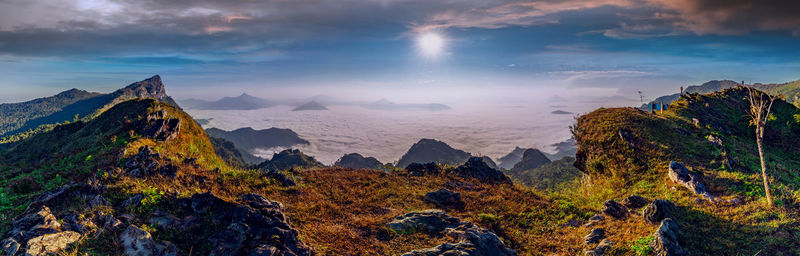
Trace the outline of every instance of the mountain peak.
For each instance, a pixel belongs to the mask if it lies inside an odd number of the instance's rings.
[[[149,98],[164,99],[168,97],[166,93],[165,87],[159,75],[156,75],[144,80],[130,84],[124,88],[117,91],[116,94],[123,94],[135,97],[145,98]]]

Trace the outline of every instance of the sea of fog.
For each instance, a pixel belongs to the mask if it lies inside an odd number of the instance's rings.
[[[356,106],[328,106],[329,110],[311,111],[292,111],[293,107],[282,106],[253,110],[187,110],[195,119],[211,119],[205,128],[214,127],[225,130],[232,130],[243,127],[262,129],[273,127],[292,129],[311,144],[294,147],[326,164],[331,164],[346,153],[359,153],[365,156],[372,156],[383,162],[395,162],[407,151],[410,146],[422,138],[430,138],[440,140],[457,149],[461,149],[476,155],[486,155],[495,159],[509,153],[515,147],[535,147],[551,153],[555,150],[550,145],[570,138],[569,126],[575,123],[575,116],[595,108],[587,105],[570,108],[542,104],[538,105],[486,105],[452,106],[451,110],[439,111],[399,111],[371,110]],[[281,148],[258,150],[255,155],[268,159]],[[555,110],[565,110],[576,114],[551,114]]]

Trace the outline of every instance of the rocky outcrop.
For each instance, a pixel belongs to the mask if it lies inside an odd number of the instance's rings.
[[[611,246],[615,244],[610,240],[606,238],[601,241],[600,242],[595,248],[590,250],[586,250],[583,255],[590,256],[599,256],[604,254],[607,249],[611,247]]]
[[[605,230],[600,228],[596,228],[591,230],[589,234],[584,237],[584,244],[595,244],[599,242],[605,238]]]
[[[653,235],[654,239],[650,244],[654,255],[661,256],[679,256],[688,255],[687,251],[682,248],[679,243],[679,239],[680,233],[678,223],[670,218],[668,218],[661,221],[661,224]]]
[[[652,224],[657,224],[666,218],[669,218],[676,207],[673,203],[667,200],[658,199],[655,200],[643,210],[642,215],[646,221]]]
[[[601,210],[603,213],[616,219],[622,219],[627,218],[629,214],[628,211],[627,207],[624,206],[620,204],[613,200],[608,200],[603,203],[602,210]]]
[[[464,203],[461,197],[461,194],[457,192],[453,192],[444,188],[439,189],[441,190],[426,193],[424,197],[425,200],[437,206],[437,207],[448,208],[459,209],[464,207]]]
[[[296,183],[281,172],[276,170],[265,170],[264,173],[265,176],[273,179],[283,186],[286,187],[296,186]]]
[[[453,173],[457,176],[468,178],[475,178],[484,182],[493,183],[511,183],[511,179],[504,174],[500,171],[492,168],[487,165],[480,157],[471,157],[462,165],[456,168]]]
[[[417,163],[411,163],[405,168],[409,176],[416,177],[428,175],[437,175],[442,172],[442,168],[437,164],[433,162],[423,164]]]
[[[414,212],[396,217],[393,221],[387,224],[388,227],[396,232],[405,234],[410,233],[423,232],[432,235],[443,235],[457,239],[457,243],[444,243],[432,248],[412,251],[402,255],[404,256],[434,256],[463,255],[486,256],[513,256],[517,255],[515,251],[507,247],[497,235],[490,231],[476,226],[471,223],[461,221],[444,213],[442,210],[426,210],[419,212]]]
[[[162,165],[160,162],[172,162],[168,159],[162,158],[159,153],[152,152],[149,146],[146,145],[139,148],[137,153],[124,162],[124,166],[126,173],[134,177],[146,177],[158,174],[168,177],[174,177],[180,168],[170,163]]]
[[[174,139],[179,133],[181,125],[181,120],[178,118],[170,118],[165,110],[162,109],[149,114],[143,121],[139,128],[140,133],[145,136],[160,141],[164,141]]]
[[[11,224],[11,229],[0,243],[4,255],[47,255],[56,253],[65,248],[70,244],[79,240],[82,236],[75,231],[65,230],[60,223],[47,206],[41,206],[38,210],[23,216],[15,220]]]
[[[123,254],[129,256],[173,256],[177,255],[177,248],[169,242],[160,243],[153,240],[150,233],[133,225],[129,225],[124,231],[119,234],[119,239],[122,249]]]
[[[715,201],[716,197],[707,192],[705,186],[702,182],[699,174],[689,171],[686,167],[679,163],[672,160],[669,165],[669,170],[668,175],[671,180],[687,188],[694,193],[701,196],[705,199],[711,201]]]
[[[378,170],[382,169],[383,165],[380,161],[373,157],[365,157],[357,153],[353,153],[349,154],[346,154],[336,161],[335,166],[346,168],[355,169],[371,169]]]
[[[636,195],[631,195],[621,200],[621,204],[631,209],[635,209],[643,207],[649,203],[649,200],[648,200],[643,197]]]

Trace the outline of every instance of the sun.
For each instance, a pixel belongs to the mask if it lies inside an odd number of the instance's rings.
[[[421,35],[417,38],[417,43],[421,54],[427,57],[435,57],[439,56],[442,52],[444,47],[445,39],[439,34],[432,32],[428,32]]]

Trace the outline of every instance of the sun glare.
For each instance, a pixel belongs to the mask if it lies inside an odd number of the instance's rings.
[[[418,46],[420,51],[424,56],[429,57],[436,57],[440,55],[443,50],[444,46],[444,39],[441,35],[432,32],[428,32],[419,36],[417,39]]]

